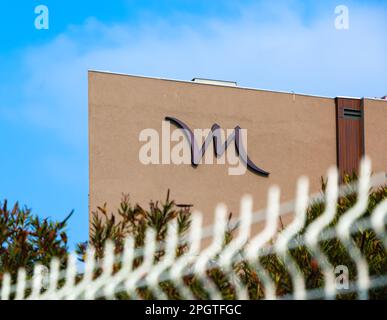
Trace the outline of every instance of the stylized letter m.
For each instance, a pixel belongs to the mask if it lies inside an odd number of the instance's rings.
[[[190,128],[182,121],[172,117],[166,117],[165,120],[175,124],[179,128],[183,129],[190,145],[191,155],[191,162],[192,166],[197,167],[204,155],[211,142],[213,141],[214,153],[217,158],[223,155],[230,144],[234,141],[237,154],[241,160],[247,167],[251,171],[262,176],[268,177],[269,173],[260,168],[253,163],[248,156],[242,142],[241,132],[241,128],[238,126],[235,127],[233,132],[226,140],[224,144],[222,144],[221,129],[218,124],[214,124],[211,128],[209,135],[205,139],[204,143],[200,149],[195,139],[194,134]]]

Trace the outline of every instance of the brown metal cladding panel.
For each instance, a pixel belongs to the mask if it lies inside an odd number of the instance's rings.
[[[350,174],[353,172],[358,172],[361,158],[364,153],[364,124],[363,99],[336,98],[336,113],[337,135],[337,160],[341,179],[346,174]],[[360,117],[356,118],[351,116],[345,115],[345,108],[350,112],[354,110],[360,111]]]

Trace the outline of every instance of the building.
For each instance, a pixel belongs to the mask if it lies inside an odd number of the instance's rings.
[[[373,172],[387,171],[387,101],[382,99],[339,97],[334,98],[238,87],[236,83],[201,79],[190,81],[181,81],[90,71],[89,76],[90,212],[106,201],[111,207],[116,207],[123,193],[129,193],[134,201],[146,206],[150,200],[163,200],[169,188],[172,198],[182,204],[192,204],[205,215],[205,222],[210,223],[217,202],[225,202],[231,212],[238,213],[241,196],[247,193],[254,197],[254,210],[265,208],[268,186],[275,184],[281,186],[281,201],[293,199],[297,178],[301,175],[309,176],[311,192],[320,191],[320,179],[331,165],[337,165],[341,173],[357,170],[361,156],[366,153],[373,160]],[[140,161],[139,153],[145,142],[140,139],[141,132],[148,127],[161,133],[163,121],[168,117],[182,122],[190,128],[211,128],[214,123],[225,129],[232,129],[237,126],[247,130],[247,151],[249,159],[263,172],[247,172],[241,175],[229,175],[228,165],[199,165],[194,167],[189,164],[144,164]],[[179,123],[169,120],[171,128],[179,130]],[[207,153],[214,158],[214,150],[207,148]],[[236,149],[229,144],[228,149]],[[160,145],[160,158],[163,151]]]

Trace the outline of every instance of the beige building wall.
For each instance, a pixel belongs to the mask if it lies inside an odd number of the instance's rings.
[[[387,172],[387,101],[383,100],[365,99],[364,104],[364,124],[365,146],[366,154],[372,159],[373,173]]]
[[[329,167],[336,164],[335,99],[234,87],[230,87],[123,75],[91,71],[89,76],[90,202],[90,210],[94,211],[97,206],[107,202],[111,209],[117,207],[122,193],[129,193],[134,202],[147,206],[150,200],[164,200],[168,189],[172,190],[170,196],[179,203],[194,204],[194,208],[204,213],[206,223],[211,222],[216,203],[225,202],[229,210],[238,215],[241,195],[250,194],[254,197],[254,210],[265,208],[268,186],[275,184],[281,186],[281,201],[293,199],[297,178],[303,174],[311,178],[311,191],[320,191],[320,178]],[[145,143],[139,141],[139,133],[145,128],[154,128],[161,132],[161,122],[168,115],[182,120],[191,128],[210,128],[215,122],[225,129],[231,129],[238,125],[248,130],[248,155],[255,164],[270,173],[268,179],[249,172],[241,176],[228,176],[228,165],[200,165],[195,169],[188,165],[142,165],[139,160],[139,149]],[[366,132],[369,136],[366,141],[374,155],[383,142],[375,142],[377,133],[366,126]],[[380,105],[376,104],[368,115],[379,127],[383,124],[378,116]],[[375,163],[380,168],[386,164],[385,157]]]

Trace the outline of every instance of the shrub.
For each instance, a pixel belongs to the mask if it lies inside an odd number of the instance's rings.
[[[54,222],[48,219],[42,219],[37,216],[32,214],[31,210],[26,207],[22,208],[17,203],[10,209],[6,200],[0,206],[0,281],[5,273],[9,273],[13,279],[16,277],[17,270],[22,267],[25,268],[28,276],[32,274],[34,266],[38,263],[48,267],[52,258],[55,257],[59,258],[63,268],[68,253],[67,236],[65,229],[67,221],[72,216],[71,212],[62,222]]]
[[[24,267],[30,277],[35,264],[39,263],[48,267],[52,257],[60,258],[61,268],[65,268],[68,254],[67,238],[65,227],[71,213],[61,222],[54,222],[48,219],[40,219],[32,214],[29,208],[20,208],[17,202],[12,209],[8,208],[7,200],[0,207],[0,283],[5,272],[10,273],[14,282],[18,268]],[[170,199],[168,192],[165,202],[150,202],[148,211],[137,204],[132,206],[128,195],[124,195],[116,214],[111,213],[105,204],[92,213],[90,236],[89,241],[78,244],[77,251],[79,260],[83,261],[88,247],[94,247],[95,257],[99,262],[104,256],[104,247],[108,240],[114,241],[115,253],[119,255],[123,250],[125,238],[130,235],[134,240],[136,248],[143,248],[147,228],[154,228],[159,244],[165,241],[168,223],[176,218],[180,239],[185,236],[191,222],[191,208],[187,206],[180,206]],[[224,299],[236,299],[234,285],[236,280],[247,286],[250,299],[262,299],[264,295],[263,285],[255,270],[242,256],[241,260],[232,265],[239,278],[231,281],[215,263],[207,272],[219,289]],[[385,276],[387,272],[387,260],[385,248],[372,230],[358,228],[352,236],[352,240],[368,261],[370,276]],[[305,229],[293,239],[295,246],[289,252],[297,263],[309,289],[322,288],[324,284],[324,279],[317,262],[301,242]],[[260,262],[269,273],[276,287],[277,295],[291,294],[293,290],[292,282],[284,262],[273,253],[260,258]],[[332,266],[344,265],[348,268],[350,279],[355,280],[357,276],[355,265],[340,241],[336,239],[320,241],[320,246]],[[206,284],[201,282],[195,275],[188,275],[182,278],[197,299],[208,299]],[[370,190],[368,208],[364,215],[366,218],[380,202],[387,198],[387,185]],[[356,203],[357,197],[355,191],[339,199],[337,205],[337,215],[331,226],[336,225],[339,218]],[[316,202],[307,209],[307,226],[324,212],[324,203]],[[179,293],[170,281],[163,281],[159,285],[170,299],[181,299]],[[387,299],[387,286],[370,290],[370,299]],[[144,299],[154,298],[151,291],[145,286],[136,291]],[[224,240],[225,245],[232,240],[234,230],[229,225]],[[181,241],[176,252],[178,256],[187,251],[187,244]],[[337,297],[341,299],[356,299],[356,293],[346,294],[341,293]],[[165,253],[161,248],[154,254],[154,262],[159,261]],[[139,255],[132,264],[135,269],[142,263],[143,257]],[[355,176],[345,176],[345,183],[349,184],[356,180]],[[117,299],[126,299],[131,297],[124,293],[117,293]],[[118,260],[114,266],[114,273],[122,267]],[[326,181],[322,180],[322,192],[325,193]],[[82,280],[82,274],[78,274],[76,281]],[[229,221],[233,215],[229,214]]]
[[[128,196],[124,196],[117,215],[108,214],[106,204],[93,213],[93,219],[91,231],[90,244],[96,248],[96,257],[100,260],[103,256],[103,248],[107,239],[112,239],[116,244],[116,253],[122,252],[123,240],[127,235],[133,236],[137,247],[142,247],[144,243],[145,230],[149,227],[156,229],[158,242],[164,242],[166,233],[167,223],[174,218],[178,218],[180,234],[184,235],[190,224],[190,210],[178,208],[173,201],[169,201],[169,192],[165,203],[150,203],[150,209],[146,211],[138,205],[131,207]],[[352,235],[353,242],[358,246],[368,261],[370,276],[387,275],[387,260],[385,248],[372,230],[359,230]],[[307,248],[302,245],[297,245],[289,251],[297,263],[304,277],[308,289],[323,288],[324,279],[316,260],[312,257]],[[260,262],[269,273],[276,286],[277,295],[291,294],[293,289],[291,279],[283,261],[274,254],[260,257]],[[343,265],[348,268],[350,280],[356,279],[356,266],[341,243],[337,238],[319,242],[321,249],[326,255],[332,267]],[[236,281],[241,281],[248,287],[250,299],[260,299],[264,297],[263,286],[256,272],[247,262],[243,260],[233,265],[234,269],[241,278]],[[233,285],[219,268],[215,267],[208,270],[208,274],[217,285],[225,299],[235,299],[235,294]],[[378,203],[387,198],[387,185],[379,188],[370,190],[369,205],[363,217],[368,217]],[[340,197],[337,204],[337,215],[331,226],[336,225],[339,218],[356,203],[357,195],[353,192],[344,197]],[[208,297],[205,289],[194,275],[184,277],[185,283],[190,287],[197,299],[204,299]],[[308,207],[306,227],[324,212],[324,203],[317,202]],[[172,283],[165,281],[159,285],[171,299],[180,299],[179,295]],[[387,298],[387,288],[370,290],[371,298]],[[151,292],[145,288],[138,291],[144,299],[153,298]],[[348,186],[356,180],[356,176],[346,176],[344,181]],[[225,239],[225,244],[231,241],[233,233],[229,226]],[[339,294],[338,298],[352,299],[356,297],[356,293],[351,294]],[[79,246],[78,252],[83,255],[87,246],[87,242]],[[163,256],[164,252],[158,251],[154,257],[156,262]],[[305,230],[292,239],[296,242],[301,240]],[[188,248],[183,244],[178,251],[178,256]],[[326,181],[322,180],[322,193],[325,193]],[[141,256],[135,263],[134,267],[138,266],[142,260]],[[127,296],[120,294],[120,299]]]

